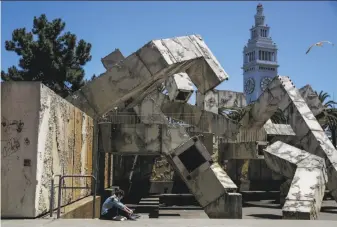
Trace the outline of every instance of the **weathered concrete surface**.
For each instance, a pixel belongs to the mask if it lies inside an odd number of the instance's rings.
[[[289,117],[289,123],[297,135],[293,137],[289,137],[285,142],[300,147],[309,153],[314,154],[324,159],[327,167],[328,181],[327,186],[336,201],[337,199],[337,151],[334,147],[317,121],[313,113],[310,109],[288,77],[280,77],[282,92],[280,92],[278,87],[268,87],[268,89],[272,89],[273,96],[281,97],[283,96],[280,106],[282,110],[288,109],[291,114]]]
[[[109,138],[108,138],[111,142],[112,148],[107,152],[122,152],[125,154],[129,154],[146,153],[150,154],[150,153],[159,155],[159,153],[161,150],[161,125],[155,124],[122,124],[114,126],[114,130]]]
[[[108,55],[101,59],[101,61],[103,65],[107,71],[111,70],[114,65],[119,62],[125,59],[123,55],[120,51],[119,49],[116,49]]]
[[[327,177],[326,168],[324,159],[284,143],[280,141],[278,141],[264,149],[265,159],[268,166],[274,171],[283,175],[289,179],[293,178],[290,188],[283,207],[283,217],[287,219],[317,219],[321,206],[324,194]]]
[[[305,86],[299,89],[299,92],[304,100],[305,100],[308,106],[312,113],[316,116],[323,111],[324,107],[315,91],[314,91],[310,85],[305,85]]]
[[[67,219],[91,219],[93,215],[93,196],[89,196],[87,197],[82,199],[64,207],[61,209],[61,213],[60,218]],[[95,205],[95,218],[99,218],[100,217],[101,205],[101,198],[100,196],[96,196]]]
[[[294,136],[296,135],[291,126],[287,124],[275,124],[270,120],[268,120],[264,125],[263,127],[267,134],[269,135],[286,136]]]
[[[165,83],[165,87],[168,93],[169,99],[172,101],[186,103],[194,92],[193,84],[191,80],[187,74],[185,73],[178,73],[171,76],[167,79]]]
[[[93,123],[91,118],[57,95],[47,87],[38,82],[2,82],[1,87],[1,97],[2,105],[7,107],[1,109],[1,147],[2,157],[1,164],[2,168],[1,175],[2,180],[1,189],[1,217],[35,217],[49,211],[50,180],[53,174],[91,174],[92,168],[92,137]],[[90,190],[66,190],[62,197],[62,203],[67,204],[89,194]],[[65,186],[90,186],[90,180],[77,180],[65,179]]]
[[[197,87],[199,91],[203,93],[215,87],[229,77],[226,73],[206,45],[200,36],[194,35],[169,39],[153,40],[125,59],[112,67],[111,70],[103,74],[92,81],[69,97],[68,100],[90,116],[95,117],[99,117],[106,113],[117,105],[127,106],[140,101],[161,84],[171,75],[182,72],[186,72]]]
[[[259,159],[263,158],[263,156],[262,149],[268,145],[268,142],[264,141],[257,141],[253,142],[249,142],[231,143],[222,143],[221,150],[222,154],[221,158],[224,160],[233,159]]]
[[[190,137],[183,126],[178,124],[169,124],[168,120],[162,111],[161,104],[166,97],[159,92],[155,92],[147,96],[142,103],[133,108],[140,118],[142,123],[149,124],[162,124],[161,151],[165,156],[167,160],[183,180],[194,195],[196,199],[205,210],[208,216],[212,218],[241,218],[243,213],[236,210],[241,210],[241,195],[237,194],[227,194],[230,192],[234,192],[237,188],[225,172],[217,163],[213,163],[212,157],[205,147],[197,137]]]
[[[203,110],[209,111],[218,114],[218,110],[223,108],[238,107],[243,107],[247,105],[244,93],[240,92],[221,90],[212,89],[205,94],[203,94],[198,91],[196,93],[196,105]]]
[[[283,111],[288,109],[291,114],[289,121],[289,123],[297,136],[287,137],[284,142],[300,147],[308,152],[324,158],[328,171],[328,188],[336,200],[337,198],[337,152],[319,124],[303,98],[288,77],[276,76],[257,101],[247,113],[241,121],[244,127],[262,127],[266,122],[275,112],[279,108]]]
[[[204,207],[205,211],[210,218],[242,218],[241,194],[231,193],[237,190],[236,186],[224,171],[217,163],[213,163],[212,158],[209,153],[198,139],[195,137],[189,140],[170,152],[166,156],[168,160],[182,178],[201,206]]]
[[[156,98],[157,104],[165,115],[174,119],[180,120],[189,125],[195,126],[199,130],[202,132],[206,132],[213,133],[217,136],[220,136],[226,138],[234,138],[239,130],[239,125],[224,116],[207,111],[201,109],[193,105],[187,104],[188,103],[169,102],[167,98],[164,94],[158,93],[159,97]]]

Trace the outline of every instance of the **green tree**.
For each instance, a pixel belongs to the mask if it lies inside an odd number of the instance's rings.
[[[336,143],[337,121],[337,110],[334,106],[337,102],[333,101],[334,100],[329,100],[330,96],[329,94],[323,91],[319,92],[321,93],[316,93],[324,107],[323,111],[319,114],[316,117],[324,130],[328,127],[331,133],[332,141],[333,144],[336,148]]]
[[[15,52],[19,57],[18,69],[16,66],[9,67],[8,72],[1,71],[1,79],[4,81],[40,81],[60,95],[64,97],[77,90],[85,84],[83,66],[91,60],[91,44],[86,42],[82,39],[77,42],[77,36],[69,32],[64,32],[66,24],[60,19],[48,20],[44,13],[39,17],[34,17],[32,30],[27,33],[25,28],[15,29],[12,34],[12,40],[5,42],[5,47],[7,51]]]

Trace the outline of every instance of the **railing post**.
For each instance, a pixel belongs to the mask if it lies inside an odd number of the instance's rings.
[[[60,218],[60,214],[61,202],[62,191],[61,193],[62,186],[62,183],[64,176],[61,176],[59,179],[59,183],[58,198],[58,203],[57,214],[57,218]]]
[[[50,201],[50,217],[54,216],[53,215],[53,210],[54,194],[54,176],[51,181],[51,186]]]
[[[51,182],[51,186],[50,199],[50,217],[54,216],[53,215],[54,207],[54,193],[55,181],[55,177],[59,177],[62,175],[60,174],[53,175],[55,174],[53,174]]]
[[[95,208],[96,200],[96,177],[92,175],[93,176],[91,176],[93,180],[92,182],[94,182],[93,191],[94,191],[93,194],[93,217],[91,218],[95,219],[95,213],[96,209],[95,211],[96,206]]]
[[[96,208],[96,183],[97,181],[95,176],[91,175],[67,175],[61,176],[60,174],[59,183],[58,197],[57,214],[57,218],[60,218],[61,203],[62,191],[62,183],[64,179],[64,178],[68,177],[75,178],[82,178],[80,177],[87,178],[92,178],[93,189],[93,217],[91,218],[95,219],[96,213],[95,206]],[[73,187],[79,189],[81,188],[84,189],[91,189],[92,187]],[[52,185],[54,185],[54,177],[52,180]],[[67,187],[65,187],[65,189],[70,189]],[[52,218],[52,211],[50,215]],[[52,192],[51,194],[53,194]]]

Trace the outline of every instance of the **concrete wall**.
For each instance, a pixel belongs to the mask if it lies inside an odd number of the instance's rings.
[[[62,207],[61,211],[64,211],[61,215],[61,218],[66,219],[91,219],[93,215],[93,196],[89,196],[65,207],[65,211]],[[95,203],[95,218],[100,218],[101,204],[101,196],[96,196]]]
[[[35,217],[45,213],[49,210],[50,192],[50,182],[53,174],[92,174],[92,147],[93,125],[92,119],[39,82],[6,82],[1,84],[1,101],[2,105],[1,114],[1,152],[2,156],[1,165],[1,198],[1,217]],[[72,189],[63,190],[62,203],[63,205],[77,200],[90,194],[90,190]],[[66,187],[91,185],[91,180],[81,179],[65,179]],[[54,200],[57,201],[57,195]]]

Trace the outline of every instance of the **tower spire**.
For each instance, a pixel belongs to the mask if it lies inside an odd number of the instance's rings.
[[[265,17],[263,13],[263,5],[260,3],[259,3],[256,8],[256,13],[254,17],[255,17],[255,26],[261,26],[261,25],[263,26],[264,25]]]

